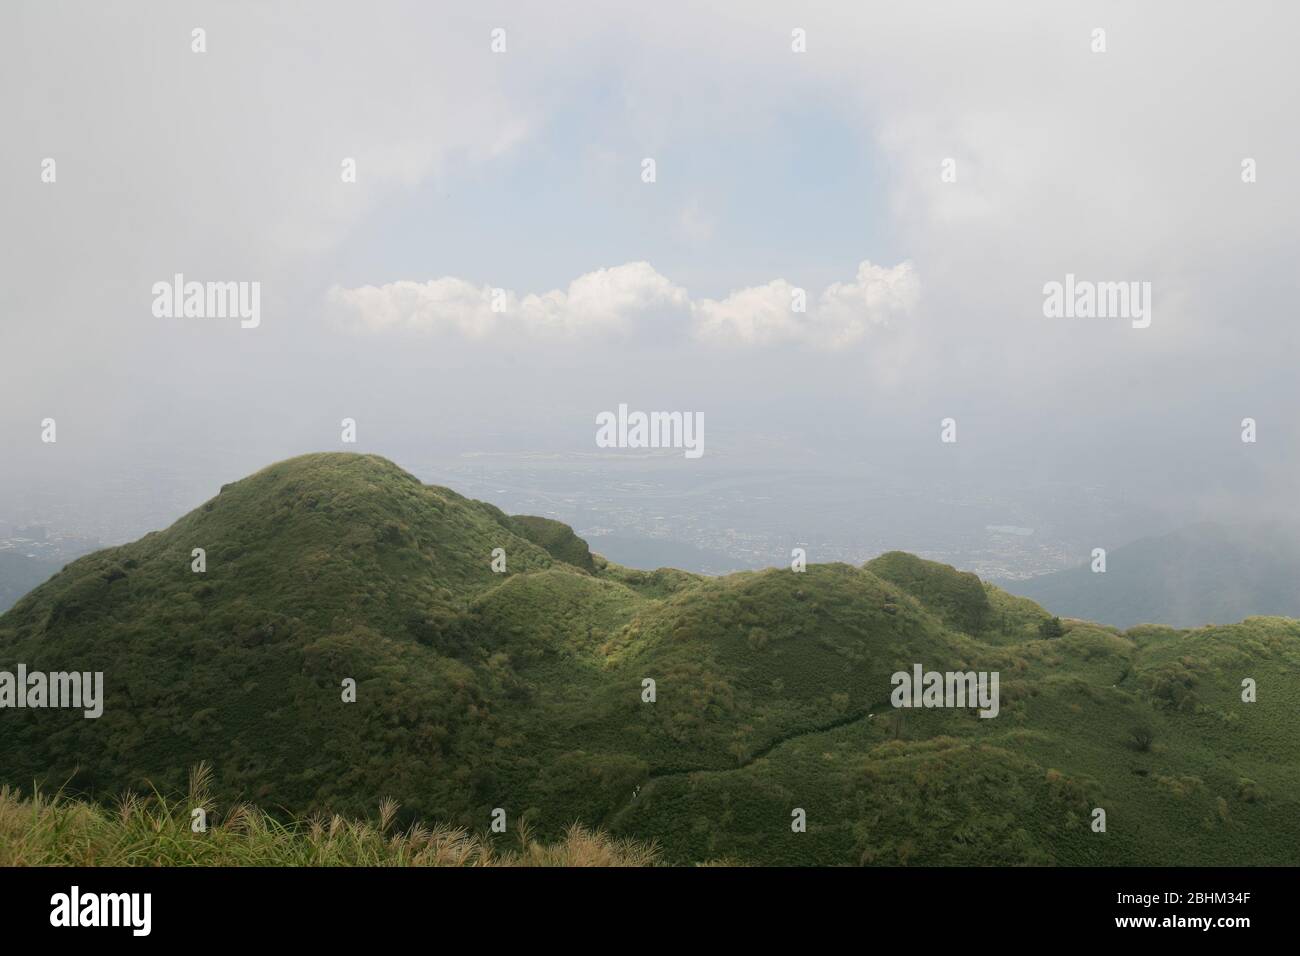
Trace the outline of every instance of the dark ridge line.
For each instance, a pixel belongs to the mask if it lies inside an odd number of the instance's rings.
[[[651,771],[637,790],[666,778],[699,773],[727,773],[744,769],[770,754],[775,749],[789,742],[799,738],[827,732],[857,723],[890,706],[886,701],[869,709],[843,717],[821,726],[784,735],[773,739],[742,762],[730,767],[698,767],[679,770],[665,770]],[[606,814],[603,824],[612,830],[636,798],[635,793],[615,809]]]

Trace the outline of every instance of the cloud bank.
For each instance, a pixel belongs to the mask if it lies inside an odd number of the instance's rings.
[[[687,316],[691,337],[715,346],[760,346],[791,344],[824,349],[846,348],[863,340],[873,327],[885,326],[912,315],[920,296],[920,282],[910,261],[886,268],[863,260],[852,280],[829,284],[816,298],[784,279],[734,291],[722,299],[696,298],[645,262],[633,262],[587,273],[571,281],[566,290],[521,294],[455,277],[443,277],[422,282],[406,280],[354,288],[331,287],[326,300],[342,323],[354,331],[377,333],[403,330],[462,336],[480,340],[500,335],[579,337],[615,332],[630,332],[670,314]]]

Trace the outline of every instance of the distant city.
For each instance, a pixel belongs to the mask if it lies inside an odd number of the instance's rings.
[[[103,546],[98,538],[67,531],[51,531],[42,526],[15,527],[0,520],[0,553],[10,553],[33,559],[50,562],[66,562]]]
[[[1080,565],[1099,540],[1113,545],[1163,529],[1155,517],[1135,512],[1099,491],[1055,488],[989,490],[954,487],[919,488],[905,485],[865,470],[858,475],[729,467],[727,463],[685,462],[673,452],[635,456],[617,453],[517,454],[473,453],[414,462],[394,457],[421,479],[494,504],[510,513],[539,515],[567,522],[598,552],[619,563],[646,569],[667,565],[710,575],[789,564],[793,547],[804,548],[808,561],[861,563],[887,550],[906,550],[977,573],[984,579],[1017,580]],[[241,476],[194,465],[182,471],[159,462],[139,477],[105,475],[101,481],[8,497],[0,511],[0,551],[59,566],[97,548],[125,543],[168,525],[218,492],[221,484]]]
[[[1016,580],[1080,565],[1098,541],[1125,541],[1161,526],[1156,516],[1137,513],[1096,490],[1015,488],[998,493],[949,487],[931,488],[907,487],[872,473],[858,476],[788,471],[755,471],[689,463],[667,454],[612,462],[608,456],[562,456],[472,455],[415,470],[422,480],[450,486],[467,495],[492,502],[510,512],[537,514],[566,522],[597,551],[618,562],[637,567],[671,566],[711,574],[789,564],[793,547],[805,548],[809,562],[861,563],[887,550],[906,550],[974,572],[986,579]]]

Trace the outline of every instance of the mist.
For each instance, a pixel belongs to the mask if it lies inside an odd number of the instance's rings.
[[[913,550],[986,573],[1025,575],[1075,565],[1100,541],[1112,546],[1200,522],[1297,517],[1294,224],[1300,211],[1296,83],[1285,69],[1298,16],[1292,6],[1259,4],[1253,17],[1199,4],[925,5],[866,5],[830,16],[782,4],[664,4],[615,18],[599,4],[434,9],[422,4],[141,4],[132,6],[8,4],[0,37],[0,85],[27,92],[1,101],[0,282],[0,520],[123,541],[169,523],[229,482],[289,455],[329,449],[375,453],[460,492],[571,521],[581,534],[667,541],[720,556],[711,571],[778,563],[803,544],[813,560],[862,560],[890,547]],[[702,414],[708,439],[702,459],[596,447],[596,417],[618,407]],[[150,287],[179,273],[198,282],[260,282],[262,321],[154,316]],[[1066,278],[1151,284],[1151,320],[1044,316],[1044,286]],[[356,422],[356,443],[341,442],[343,419]],[[806,292],[807,311],[791,311],[792,289]],[[57,442],[42,441],[44,420],[57,422]]]

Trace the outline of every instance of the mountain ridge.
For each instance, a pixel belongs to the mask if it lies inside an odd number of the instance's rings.
[[[391,795],[407,815],[482,830],[496,807],[547,837],[576,821],[660,845],[671,862],[726,858],[755,863],[1017,863],[1040,864],[1296,862],[1295,766],[1300,766],[1293,677],[1300,664],[1300,623],[1271,617],[1205,629],[1116,628],[1075,621],[1055,640],[1038,633],[1047,611],[963,572],[896,551],[867,563],[741,572],[714,579],[671,569],[635,571],[604,560],[560,522],[516,516],[419,480],[378,456],[325,453],[282,461],[232,484],[167,529],[75,560],[0,616],[0,666],[104,671],[105,716],[85,721],[64,711],[0,710],[2,782],[25,787],[34,779],[106,800],[126,789],[180,789],[190,766],[209,760],[216,794],[299,812],[362,812]],[[984,721],[969,710],[880,711],[894,673],[919,663],[932,670],[997,670],[1003,675],[1000,717]],[[1116,823],[1107,835],[1091,832],[1088,816],[1101,804]],[[1258,704],[1239,702],[1239,679],[1248,673],[1262,688]],[[1155,742],[1144,752],[1129,740],[1135,725],[1150,725]],[[1177,839],[1191,825],[1207,834],[1194,850]],[[207,571],[191,571],[193,548],[206,549]],[[808,813],[807,832],[791,831],[794,808]],[[504,549],[505,572],[492,571],[496,548]],[[355,702],[343,702],[347,680],[355,681]]]

